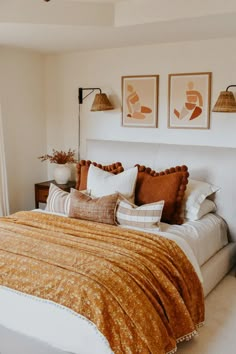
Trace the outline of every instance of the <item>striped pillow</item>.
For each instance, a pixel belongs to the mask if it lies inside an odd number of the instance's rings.
[[[160,223],[162,212],[164,205],[164,201],[160,201],[153,203],[149,204],[145,204],[139,207],[133,204],[126,200],[121,200],[119,203],[116,214],[116,219],[118,224],[125,226],[137,227],[140,228],[151,229],[155,228],[159,230],[160,228]]]
[[[64,191],[52,183],[50,185],[48,199],[47,197],[47,202],[45,210],[51,212],[61,213],[67,215],[69,215],[70,201],[71,197],[69,192]]]

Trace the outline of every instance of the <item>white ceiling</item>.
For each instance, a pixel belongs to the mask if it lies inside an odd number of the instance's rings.
[[[117,3],[123,1],[121,0],[70,0],[73,1],[81,2],[90,3],[88,2],[93,3]],[[134,1],[136,0],[132,0]]]
[[[196,0],[73,0],[52,0],[48,2],[41,0],[0,0],[0,45],[14,46],[33,49],[43,52],[56,52],[76,50],[85,50],[140,45],[162,42],[174,42],[179,41],[229,37],[236,36],[236,0],[229,0],[222,4],[217,0],[199,0],[195,9]]]

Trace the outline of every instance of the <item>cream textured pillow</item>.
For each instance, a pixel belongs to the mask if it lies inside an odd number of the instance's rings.
[[[55,185],[56,184],[51,183],[49,189],[49,193],[45,210],[51,212],[61,213],[67,215],[69,214],[70,200],[70,193],[64,191]]]
[[[214,202],[208,199],[205,199],[200,205],[199,209],[194,212],[189,211],[185,211],[185,218],[190,221],[194,221],[198,220],[208,213],[215,212],[216,210],[216,206]]]
[[[191,179],[190,178],[185,193],[184,202],[185,200],[185,218],[187,213],[195,214],[196,215],[198,213],[202,203],[206,198],[219,190],[220,188],[216,186],[209,183],[195,180]]]
[[[119,194],[117,193],[110,195],[98,198],[93,198],[86,194],[74,189],[71,189],[71,200],[69,213],[69,217],[81,219],[103,223],[115,225],[115,215]]]
[[[117,223],[124,226],[128,226],[149,229],[154,229],[152,228],[160,229],[160,222],[164,205],[164,201],[154,202],[156,203],[145,204],[139,207],[133,204],[126,200],[121,200],[118,205],[116,215],[116,219]]]
[[[116,175],[102,170],[92,165],[90,165],[88,173],[87,186],[88,190],[90,190],[93,197],[99,197],[116,193],[121,193],[123,196],[131,201],[134,201],[134,194],[137,176],[138,171],[137,167],[131,168],[127,170]]]

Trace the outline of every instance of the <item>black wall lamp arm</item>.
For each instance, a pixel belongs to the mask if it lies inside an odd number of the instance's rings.
[[[82,104],[84,99],[94,92],[95,90],[99,90],[101,95],[102,92],[100,88],[82,88],[80,87],[78,91],[78,96],[79,104]],[[83,97],[83,91],[88,91],[88,90],[90,91],[87,95]]]
[[[232,87],[236,87],[236,85],[229,85],[226,89],[227,92],[229,88]]]

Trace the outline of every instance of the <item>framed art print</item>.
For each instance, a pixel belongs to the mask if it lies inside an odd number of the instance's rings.
[[[145,76],[122,76],[122,125],[126,127],[150,127],[154,128],[157,127],[158,113],[158,99],[159,79],[159,75],[149,75]]]
[[[201,73],[191,73],[173,74],[169,74],[169,87],[168,102],[169,106],[168,113],[168,127],[171,128],[209,129],[210,125],[211,82],[211,72],[203,72]]]

